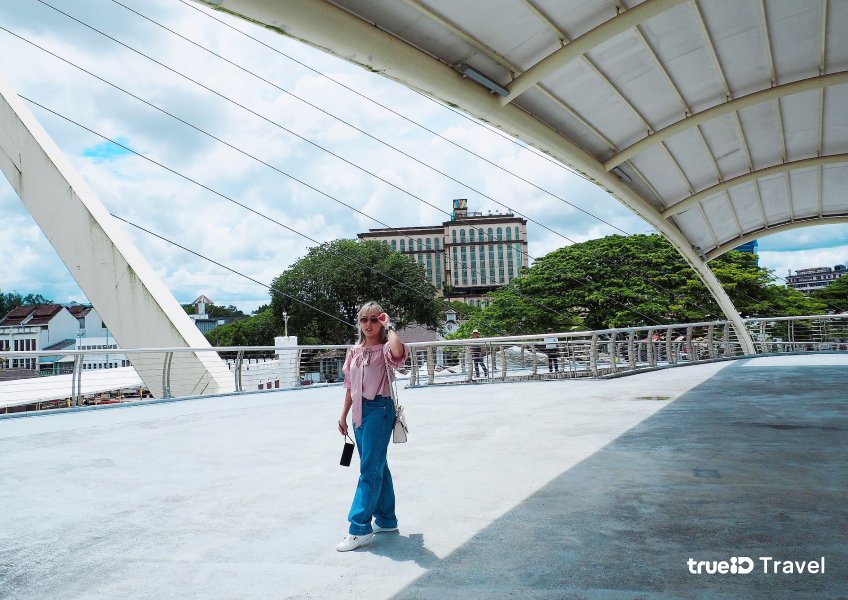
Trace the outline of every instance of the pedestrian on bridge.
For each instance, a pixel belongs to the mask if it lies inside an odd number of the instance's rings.
[[[398,523],[395,511],[395,497],[391,473],[387,463],[387,450],[395,419],[395,407],[391,395],[389,377],[394,377],[394,369],[400,368],[407,359],[408,349],[398,336],[388,314],[375,301],[364,303],[358,312],[359,330],[358,342],[348,350],[343,368],[345,396],[338,428],[342,435],[348,435],[347,417],[351,412],[353,429],[360,461],[360,475],[348,518],[350,524],[348,533],[336,547],[341,552],[353,550],[371,541],[375,533],[398,531]]]

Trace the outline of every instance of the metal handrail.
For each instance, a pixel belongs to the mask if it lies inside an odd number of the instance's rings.
[[[708,321],[593,330],[409,343],[410,356],[403,370],[409,386],[533,379],[615,376],[650,369],[746,356],[729,321]],[[220,367],[228,370],[236,393],[339,381],[344,354],[330,352],[350,348],[349,344],[290,346],[243,346],[151,348],[71,349],[47,351],[0,351],[0,369],[14,360],[52,356],[66,356],[73,359],[72,366],[55,367],[71,376],[66,396],[68,405],[80,404],[90,396],[84,385],[95,379],[113,378],[109,369],[83,369],[83,358],[120,353],[137,365],[156,364],[161,384],[158,394],[169,398],[174,382],[191,374],[184,369],[179,373],[177,356],[186,353],[228,353]],[[761,354],[780,352],[848,351],[848,314],[745,318],[744,322],[755,337],[755,350]],[[0,384],[0,411],[3,407],[4,393],[13,395],[34,384],[19,380]]]

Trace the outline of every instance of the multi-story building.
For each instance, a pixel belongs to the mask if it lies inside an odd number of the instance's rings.
[[[832,267],[821,267],[802,269],[796,270],[794,276],[790,270],[786,280],[788,286],[804,292],[808,292],[824,288],[832,283],[841,277],[848,275],[848,267],[844,264],[839,264]]]
[[[59,304],[43,304],[17,307],[0,319],[0,351],[16,352],[35,351],[57,351],[69,349],[84,350],[94,349],[103,350],[119,350],[116,342],[97,313],[88,305],[73,304],[67,307]],[[71,371],[73,358],[56,354],[37,358],[26,357],[6,359],[1,366],[36,370],[43,374],[57,374]],[[130,366],[126,356],[117,352],[113,354],[86,355],[83,359],[83,369],[100,369]]]
[[[427,278],[446,299],[459,300],[478,306],[487,304],[484,295],[505,285],[521,275],[521,269],[528,266],[526,220],[509,213],[483,214],[479,212],[468,212],[467,199],[455,199],[453,203],[452,218],[439,225],[416,227],[373,229],[357,235],[362,240],[378,240],[388,244],[395,250],[410,256],[424,267]]]
[[[56,304],[43,304],[41,305],[20,306],[13,309],[0,320],[0,351],[15,352],[40,351],[51,347],[60,348],[62,343],[72,347],[78,330],[78,321],[64,306]],[[41,361],[37,358],[29,357],[13,358],[4,360],[5,367],[39,370]]]
[[[758,240],[752,240],[733,249],[741,252],[748,253],[754,255],[755,259],[755,264],[759,265],[758,260]]]

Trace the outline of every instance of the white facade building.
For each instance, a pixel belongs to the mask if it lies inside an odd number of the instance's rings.
[[[480,307],[487,303],[483,295],[502,287],[521,275],[521,269],[528,266],[526,220],[511,213],[484,215],[468,211],[466,199],[455,199],[453,203],[452,219],[435,226],[374,229],[357,235],[362,240],[378,240],[390,245],[392,249],[410,256],[424,268],[427,280],[434,286],[439,294],[450,300],[459,300]]]
[[[99,315],[91,306],[76,304],[67,307],[59,304],[44,304],[16,307],[0,320],[0,351],[15,352],[61,350],[71,349],[82,350],[116,350],[115,354],[86,356],[83,360],[83,368],[89,370],[131,366],[125,355],[118,353],[119,347]],[[9,368],[26,368],[50,374],[70,373],[73,357],[62,357],[58,352],[56,356],[10,358],[4,359],[2,366]]]
[[[786,279],[788,286],[801,291],[806,292],[815,291],[826,287],[841,277],[848,275],[848,266],[843,264],[839,264],[832,267],[818,267],[812,268],[798,269],[793,276],[790,271]]]
[[[68,347],[73,346],[78,329],[78,321],[65,306],[55,304],[38,305],[17,307],[0,319],[0,351],[14,352],[40,351],[54,347],[61,348],[63,343]],[[38,370],[43,360],[36,358],[19,358],[11,357],[3,361],[5,367]]]

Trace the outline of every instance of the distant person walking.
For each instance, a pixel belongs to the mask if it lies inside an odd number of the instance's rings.
[[[386,364],[393,368],[390,372],[402,365],[408,356],[407,346],[401,342],[389,317],[377,303],[372,301],[364,304],[358,311],[359,329],[359,341],[348,350],[343,368],[345,396],[338,429],[345,436],[348,432],[347,415],[352,410],[353,429],[360,460],[360,475],[348,518],[350,531],[335,548],[341,552],[353,550],[370,541],[375,533],[398,530],[398,524],[395,512],[395,498],[391,473],[387,464],[387,450],[395,419],[395,409],[390,390]]]
[[[559,372],[559,357],[558,340],[555,336],[549,335],[542,340],[545,342],[545,353],[548,357],[548,364],[549,372]],[[554,330],[549,328],[547,331],[548,335],[554,333]]]
[[[471,347],[471,352],[474,368],[475,376],[479,378],[479,372],[481,366],[485,377],[488,377],[488,373],[485,361],[485,349],[483,345],[475,345]],[[479,338],[480,334],[479,330],[475,329],[472,332],[472,338]]]

